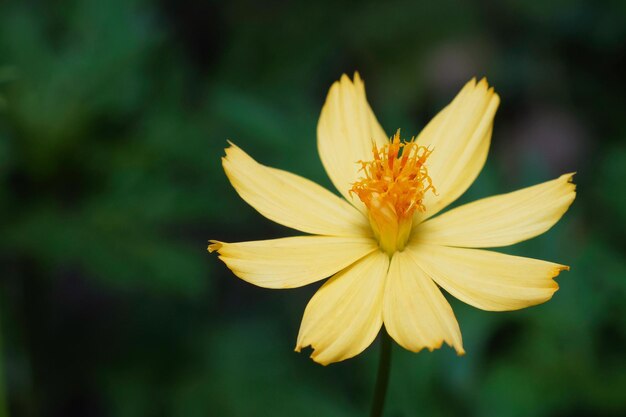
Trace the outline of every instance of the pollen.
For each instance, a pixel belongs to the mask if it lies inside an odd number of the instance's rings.
[[[372,161],[359,161],[363,175],[361,179],[354,183],[350,193],[358,196],[368,209],[370,223],[382,249],[391,254],[397,250],[402,250],[410,233],[413,214],[417,211],[424,211],[423,196],[429,191],[436,194],[436,190],[428,173],[426,162],[432,151],[416,143],[414,138],[409,141],[401,141],[399,129],[388,143],[379,149],[375,144],[372,149],[373,157]]]

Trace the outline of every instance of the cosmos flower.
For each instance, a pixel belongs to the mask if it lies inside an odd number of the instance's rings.
[[[276,289],[300,287],[330,277],[307,303],[294,350],[312,346],[312,359],[324,365],[356,356],[370,345],[383,327],[399,345],[411,351],[440,348],[443,341],[464,355],[461,333],[455,315],[440,288],[462,301],[480,309],[492,311],[516,310],[548,301],[559,287],[553,278],[569,267],[546,261],[504,254],[476,248],[502,247],[526,240],[547,231],[561,218],[576,196],[571,174],[524,189],[475,201],[434,216],[464,193],[481,171],[488,153],[494,117],[500,99],[486,81],[469,81],[451,103],[433,118],[416,138],[402,142],[399,131],[390,139],[380,125],[366,100],[364,85],[357,72],[352,81],[345,75],[331,86],[318,123],[318,151],[324,167],[342,198],[313,182],[292,173],[261,165],[234,144],[227,148],[222,167],[241,198],[270,220],[310,235],[236,243],[211,241],[209,252],[218,251],[221,259],[238,277],[257,286]]]

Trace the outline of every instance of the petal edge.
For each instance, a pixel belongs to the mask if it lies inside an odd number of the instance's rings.
[[[441,111],[431,120],[417,137],[417,142],[421,145],[431,148],[433,152],[428,161],[428,170],[438,194],[427,194],[424,199],[425,213],[416,213],[415,224],[432,216],[461,196],[474,181],[484,166],[489,149],[494,117],[500,102],[499,96],[484,78],[477,84],[474,78],[466,84],[448,106]]]
[[[289,172],[261,165],[233,143],[226,150],[226,156],[222,159],[225,172],[236,191],[246,202],[267,218],[285,226],[307,233],[336,236],[369,236],[371,233],[367,219],[362,214],[343,199],[315,183],[309,180]]]
[[[304,347],[309,346],[313,347],[312,360],[324,365],[344,360],[359,354],[372,343],[382,326],[382,304],[386,271],[389,264],[388,256],[379,251],[375,251],[348,268],[338,273],[325,283],[315,294],[306,307],[299,332],[295,349],[298,353]]]
[[[508,193],[485,198],[460,206],[418,225],[413,232],[413,236],[416,241],[440,245],[481,248],[508,246],[532,238],[547,231],[563,216],[576,197],[575,186],[572,182],[574,173],[563,175],[556,179]]]
[[[367,100],[364,84],[357,71],[352,82],[345,74],[330,87],[326,100],[322,108],[317,128],[318,144],[318,151],[323,165],[331,180],[339,192],[350,202],[361,211],[365,212],[364,204],[357,198],[349,193],[353,183],[358,180],[360,167],[359,161],[372,160],[372,147],[374,143],[380,147],[388,142],[388,137],[377,120]]]
[[[477,308],[490,311],[508,311],[521,309],[543,303],[549,300],[558,289],[558,284],[554,279],[562,270],[569,270],[569,267],[546,261],[504,254],[487,250],[461,248],[421,244],[407,248],[419,264],[435,282],[456,298]]]
[[[298,236],[278,239],[232,243],[226,243],[212,240],[208,251],[218,251],[219,257],[235,275],[245,281],[264,288],[281,289],[301,287],[328,277],[345,268],[377,249],[377,245],[373,240],[365,238],[316,236]]]
[[[441,347],[444,342],[455,349],[460,356],[464,354],[460,329],[451,307],[437,286],[418,265],[407,251],[395,253],[392,259],[387,278],[383,311],[383,318],[386,329],[394,340],[407,350],[418,352],[424,348],[432,351]]]

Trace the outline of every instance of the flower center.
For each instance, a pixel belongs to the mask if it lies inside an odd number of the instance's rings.
[[[389,143],[379,149],[375,144],[372,150],[374,159],[370,161],[359,161],[364,176],[355,183],[349,193],[355,193],[367,207],[370,223],[381,248],[391,256],[394,252],[403,250],[409,237],[411,230],[413,215],[416,210],[421,211],[425,210],[422,200],[427,191],[436,192],[428,173],[425,163],[432,151],[416,143],[414,137],[409,142],[400,140],[400,130],[398,130]]]

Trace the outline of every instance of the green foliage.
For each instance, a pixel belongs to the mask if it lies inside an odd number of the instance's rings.
[[[229,185],[219,162],[228,138],[263,163],[296,172],[331,188],[316,153],[316,123],[328,86],[344,72],[359,71],[367,83],[369,100],[386,129],[413,136],[471,76],[487,76],[502,98],[487,167],[460,203],[539,182],[576,170],[579,196],[562,222],[544,236],[502,251],[570,264],[572,271],[559,276],[560,290],[549,303],[523,311],[490,314],[453,301],[468,355],[459,358],[449,349],[415,355],[395,346],[387,416],[616,416],[626,413],[626,330],[625,197],[622,191],[626,168],[624,80],[618,69],[624,67],[626,36],[622,3],[513,1],[468,3],[455,0],[432,2],[368,2],[360,6],[323,1],[285,5],[259,2],[187,2],[135,0],[0,2],[0,315],[7,396],[13,416],[358,416],[366,414],[374,380],[377,346],[352,360],[325,368],[292,351],[302,313],[314,287],[284,292],[262,290],[237,280],[216,258],[205,253],[208,238],[237,241],[297,234],[265,220],[241,200]]]

